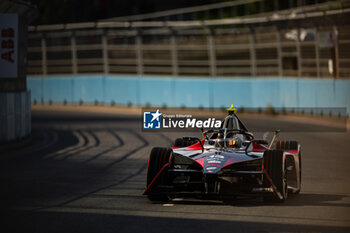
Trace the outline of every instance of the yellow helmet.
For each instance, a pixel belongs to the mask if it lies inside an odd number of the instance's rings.
[[[226,109],[229,115],[230,114],[236,114],[237,113],[237,109],[233,107],[233,105],[232,103],[231,107]]]

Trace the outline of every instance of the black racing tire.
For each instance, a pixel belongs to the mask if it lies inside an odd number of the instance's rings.
[[[175,142],[174,146],[179,147],[186,147],[192,145],[196,143],[197,142],[189,139],[177,138],[175,141]]]
[[[299,184],[300,184],[298,188],[294,193],[295,194],[296,194],[300,193],[301,189],[302,177],[302,163],[301,148],[300,144],[296,141],[278,141],[276,145],[277,150],[278,149],[285,150],[296,150],[298,151],[299,167],[299,179],[300,177]]]
[[[279,150],[279,149],[282,150],[298,150],[299,143],[296,141],[278,141],[276,144],[276,149]]]
[[[265,196],[264,199],[265,202],[269,202],[278,203],[283,202],[287,199],[288,195],[287,171],[286,164],[286,157],[283,151],[281,150],[268,150],[264,152],[264,166],[265,170],[272,182],[275,186],[278,192],[282,195],[282,199],[278,198],[276,194],[272,195]]]
[[[147,173],[147,187],[149,186],[156,176],[166,163],[168,163],[171,155],[173,151],[169,148],[164,148],[156,147],[154,148],[153,148],[149,157]],[[165,194],[159,193],[158,194],[157,189],[152,188],[154,189],[149,190],[148,199],[152,201],[167,201],[169,197]],[[158,183],[153,185],[166,185],[168,182],[168,178],[167,171],[163,171],[156,181]]]

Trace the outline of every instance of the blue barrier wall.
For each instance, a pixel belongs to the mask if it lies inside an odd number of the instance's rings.
[[[202,107],[207,108],[226,107],[233,103],[236,107],[259,107],[263,108],[269,105],[276,107],[308,108],[327,107],[346,107],[349,115],[350,105],[350,80],[313,79],[301,78],[217,78],[192,78],[159,76],[159,77],[150,76],[106,75],[88,75],[66,76],[62,75],[45,77],[37,76],[28,77],[28,86],[32,94],[32,102],[45,103],[85,103],[90,104],[97,103],[124,105],[149,106],[188,107]]]

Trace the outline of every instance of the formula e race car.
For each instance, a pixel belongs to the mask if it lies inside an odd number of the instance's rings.
[[[301,189],[301,146],[295,141],[276,141],[278,131],[276,131],[271,141],[255,139],[253,134],[249,131],[237,116],[235,110],[232,105],[228,110],[228,116],[223,120],[221,128],[202,130],[203,140],[196,137],[185,137],[177,139],[174,146],[170,148],[156,147],[152,149],[148,162],[147,177],[147,186],[144,194],[152,201],[165,201],[172,197],[179,197],[189,196],[219,199],[228,199],[246,195],[262,195],[265,202],[282,202],[287,199],[288,193],[298,194]]]

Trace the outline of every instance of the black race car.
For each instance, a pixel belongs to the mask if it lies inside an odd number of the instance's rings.
[[[210,129],[203,131],[203,140],[196,137],[185,137],[177,139],[173,148],[156,147],[152,149],[148,162],[147,177],[147,187],[144,193],[152,201],[166,201],[169,197],[188,196],[225,199],[245,195],[262,195],[265,201],[272,202],[282,202],[287,199],[288,193],[299,193],[301,189],[301,146],[295,141],[276,141],[277,131],[270,143],[264,140],[257,140],[247,129],[237,116],[234,108],[228,109],[228,115],[223,122],[221,129]]]

